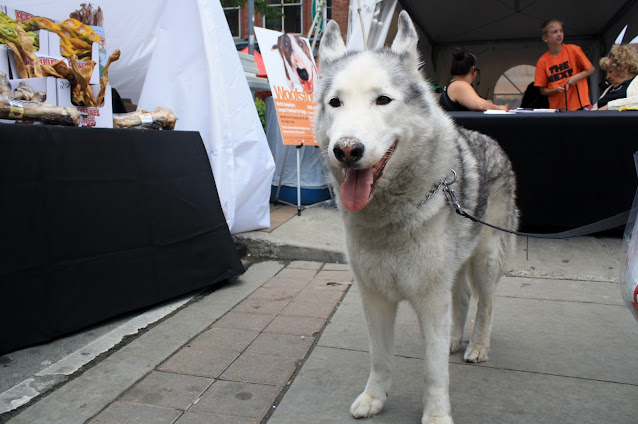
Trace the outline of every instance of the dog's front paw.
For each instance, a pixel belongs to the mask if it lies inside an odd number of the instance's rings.
[[[447,415],[445,416],[424,416],[422,419],[422,424],[453,424],[453,420],[452,420],[451,416]]]
[[[370,417],[377,414],[382,410],[385,400],[385,396],[383,399],[370,395],[366,392],[362,392],[356,399],[351,406],[350,411],[354,418],[365,418]]]
[[[465,352],[464,357],[465,362],[471,362],[476,363],[483,362],[487,361],[488,357],[488,347],[479,345],[472,342],[471,341]]]

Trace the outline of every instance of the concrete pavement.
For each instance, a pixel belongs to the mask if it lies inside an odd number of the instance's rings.
[[[342,231],[336,210],[319,207],[304,210],[299,217],[293,207],[273,207],[271,229],[235,235],[237,240],[247,245],[250,256],[276,259],[254,262],[244,276],[196,302],[191,302],[169,318],[43,398],[7,417],[10,423],[287,423],[354,423],[348,412],[350,403],[363,388],[369,367],[367,336],[356,287],[344,263]],[[478,364],[464,364],[461,351],[450,358],[451,398],[455,423],[637,423],[638,387],[638,324],[622,302],[617,282],[621,239],[587,237],[554,241],[522,238],[499,287],[489,362]],[[397,321],[394,384],[384,411],[369,422],[382,423],[420,423],[423,387],[421,375],[423,346],[414,313],[402,305]],[[464,339],[466,344],[473,325],[469,318]]]

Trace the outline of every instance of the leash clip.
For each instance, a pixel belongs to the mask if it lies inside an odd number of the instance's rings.
[[[453,190],[450,186],[455,183],[457,179],[457,175],[453,168],[451,171],[453,174],[453,179],[451,182],[447,182],[447,179],[442,182],[444,192],[445,192],[448,199],[454,206],[457,214],[464,216],[465,214],[459,203]]]

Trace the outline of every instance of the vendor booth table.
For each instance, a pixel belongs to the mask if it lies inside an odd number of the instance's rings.
[[[633,155],[638,149],[638,112],[596,111],[547,113],[487,114],[472,112],[454,112],[450,114],[458,125],[487,134],[497,140],[510,157],[518,180],[517,203],[521,212],[521,226],[523,231],[532,232],[562,231],[591,223],[630,210],[636,192],[637,178]],[[616,233],[622,234],[622,227]]]
[[[2,238],[0,253],[0,283],[2,291],[0,354],[66,334],[122,313],[149,306],[182,294],[214,284],[243,273],[244,269],[224,218],[209,161],[198,132],[71,128],[42,125],[0,124],[0,231]]]

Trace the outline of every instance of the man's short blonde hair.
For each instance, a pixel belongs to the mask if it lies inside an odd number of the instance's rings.
[[[608,56],[601,58],[599,63],[601,68],[606,71],[612,68],[619,71],[624,70],[627,66],[630,73],[638,75],[638,53],[632,46],[626,45],[613,45]]]
[[[550,19],[541,23],[538,27],[538,28],[542,35],[546,35],[549,31],[549,27],[554,24],[558,24],[562,27],[563,26],[563,22],[557,19]]]

